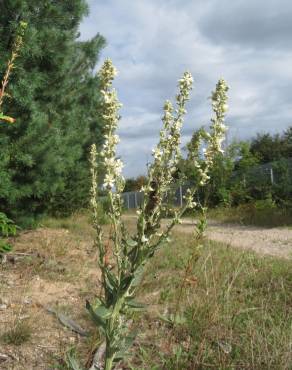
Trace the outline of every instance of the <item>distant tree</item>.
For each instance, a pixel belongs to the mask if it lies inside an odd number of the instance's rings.
[[[220,204],[227,206],[237,205],[252,201],[265,199],[270,197],[278,203],[285,202],[291,198],[292,191],[291,184],[291,171],[290,162],[285,159],[292,157],[292,127],[290,127],[281,134],[272,135],[268,133],[264,134],[258,134],[255,138],[250,141],[246,141],[234,142],[228,146],[223,154],[219,153],[215,159],[213,166],[209,173],[210,177],[208,183],[200,193],[200,201],[210,207],[216,206]],[[203,161],[204,156],[202,148],[197,146],[198,138],[200,135],[204,135],[204,129],[199,129],[194,132],[190,141],[186,146],[187,155],[186,158],[181,159],[179,169],[188,180],[195,183],[198,176],[198,171],[194,162],[193,157],[189,157],[189,153],[195,153],[196,158],[199,163]],[[277,179],[274,184],[271,183],[270,172],[259,166],[259,165],[273,162],[273,166],[274,174]]]
[[[104,38],[98,35],[86,42],[79,41],[78,25],[89,10],[85,0],[66,0],[60,1],[42,0],[5,0],[0,3],[0,75],[3,75],[8,57],[19,21],[24,21],[28,23],[21,55],[18,60],[8,89],[9,97],[5,103],[6,113],[17,120],[15,125],[4,128],[0,125],[1,166],[2,176],[0,183],[0,210],[20,214],[35,213],[49,210],[56,213],[70,212],[75,208],[84,205],[89,189],[87,168],[88,147],[96,137],[102,142],[102,126],[97,120],[96,107],[99,101],[98,81],[93,72],[101,50],[105,43]]]
[[[263,134],[257,134],[256,138],[251,140],[250,150],[252,154],[258,157],[261,163],[266,163],[281,159],[284,154],[283,142],[281,136],[277,134],[273,136],[268,133]]]
[[[134,178],[127,178],[125,181],[124,193],[125,192],[135,191],[136,189],[136,183]]]
[[[235,170],[241,173],[244,173],[250,169],[256,166],[260,163],[260,158],[258,153],[253,153],[251,149],[251,145],[249,142],[245,141],[239,141],[241,142],[232,144],[230,149],[233,153],[234,159],[235,157],[234,170]]]
[[[142,175],[141,175],[136,178],[136,182],[138,190],[141,190],[142,186],[146,185],[147,181],[147,177]]]
[[[285,130],[282,136],[283,153],[285,158],[292,158],[292,126]]]
[[[140,191],[142,187],[142,186],[146,184],[147,180],[146,176],[141,175],[136,178],[130,178],[126,179],[124,191],[126,192],[133,191]]]

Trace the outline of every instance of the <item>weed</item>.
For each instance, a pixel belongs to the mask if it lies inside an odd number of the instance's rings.
[[[5,344],[9,344],[19,346],[26,342],[31,338],[32,332],[32,328],[30,324],[26,321],[20,321],[18,320],[15,325],[2,334],[2,340]]]

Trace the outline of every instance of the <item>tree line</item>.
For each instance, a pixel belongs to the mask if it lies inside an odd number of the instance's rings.
[[[290,201],[292,194],[292,162],[289,161],[292,159],[292,125],[280,134],[260,133],[250,140],[234,141],[229,145],[225,147],[224,153],[219,154],[210,174],[210,179],[207,186],[201,192],[201,198],[207,207],[227,206],[236,206],[247,203],[259,201],[266,201],[267,204],[277,206],[290,206]],[[200,128],[194,132],[191,139],[185,147],[185,156],[180,160],[179,173],[174,175],[178,178],[183,177],[184,181],[188,181],[193,183],[197,181],[198,176],[196,166],[189,154],[197,149],[197,155],[203,163],[204,156],[202,147],[196,147],[198,136],[203,134],[204,130]],[[125,187],[126,191],[135,191],[140,190],[142,185],[146,182],[146,177],[141,175],[136,178],[127,178]],[[271,178],[271,173],[268,169],[272,169],[275,179]],[[267,168],[264,167],[268,164]]]

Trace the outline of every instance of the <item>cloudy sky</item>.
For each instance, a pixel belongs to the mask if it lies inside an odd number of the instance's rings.
[[[89,0],[90,14],[81,25],[81,39],[88,39],[99,32],[107,39],[107,47],[103,50],[102,59],[110,57],[120,72],[115,83],[121,101],[124,105],[121,111],[122,118],[119,131],[121,138],[119,152],[125,163],[125,176],[134,176],[145,173],[146,162],[151,159],[151,150],[156,143],[161,125],[162,106],[165,99],[173,99],[176,92],[176,82],[185,70],[189,70],[193,74],[195,82],[183,131],[183,143],[187,142],[194,130],[203,125],[208,125],[211,114],[209,96],[219,78],[224,76],[230,87],[229,112],[227,122],[229,126],[228,140],[250,138],[258,132],[280,132],[292,124],[292,0],[109,0]]]

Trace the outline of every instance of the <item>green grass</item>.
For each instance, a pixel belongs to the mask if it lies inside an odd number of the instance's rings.
[[[292,214],[290,210],[283,208],[277,208],[258,209],[252,204],[246,204],[236,207],[228,208],[220,207],[208,210],[208,217],[218,220],[225,223],[238,223],[244,225],[251,225],[265,227],[273,227],[292,226]]]
[[[90,236],[92,234],[91,219],[91,215],[88,209],[74,213],[73,215],[66,217],[62,217],[58,218],[54,217],[50,217],[48,216],[43,218],[38,226],[44,226],[50,228],[54,228],[56,229],[61,228],[66,229],[76,234],[82,233],[89,232]],[[100,204],[99,211],[99,222],[103,225],[108,224],[108,219],[101,205]]]
[[[292,337],[292,261],[264,257],[248,252],[243,252],[217,243],[205,242],[191,270],[189,278],[179,302],[181,324],[173,325],[159,319],[159,314],[167,316],[175,311],[182,277],[182,268],[185,264],[192,249],[190,239],[182,234],[176,234],[170,246],[162,249],[149,266],[139,293],[140,299],[150,303],[149,310],[139,321],[140,330],[143,334],[138,338],[131,362],[131,369],[160,369],[171,370],[216,369],[291,369],[292,357],[291,347]]]
[[[1,338],[3,343],[8,344],[19,346],[26,342],[31,338],[32,334],[32,328],[28,322],[24,321],[17,321],[17,323],[2,334]]]

